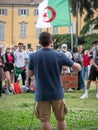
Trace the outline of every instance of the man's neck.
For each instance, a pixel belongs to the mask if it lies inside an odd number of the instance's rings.
[[[52,49],[52,48],[49,44],[49,46],[44,47],[46,46],[41,46],[44,48],[48,48]]]

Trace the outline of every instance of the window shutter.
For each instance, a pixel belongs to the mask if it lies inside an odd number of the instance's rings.
[[[4,23],[0,22],[0,41],[3,41],[4,39]]]
[[[36,16],[36,10],[34,8],[34,16]]]
[[[21,14],[21,10],[19,8],[18,10],[18,16],[22,15]]]
[[[27,17],[29,14],[29,9],[27,9]]]
[[[7,16],[7,9],[5,7],[5,16]]]

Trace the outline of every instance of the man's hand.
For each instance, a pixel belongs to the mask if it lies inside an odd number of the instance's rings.
[[[0,67],[1,66],[4,64],[0,63]]]
[[[33,78],[34,74],[32,70],[28,70],[28,74],[31,78],[32,76]]]
[[[82,69],[81,65],[78,63],[73,62],[75,63],[72,65],[72,68],[78,71],[81,71]]]
[[[96,71],[98,71],[98,65],[96,68]]]
[[[62,69],[64,71],[68,70],[68,67],[67,66],[63,66]]]
[[[96,67],[96,71],[98,71],[98,66],[92,59],[92,64]]]

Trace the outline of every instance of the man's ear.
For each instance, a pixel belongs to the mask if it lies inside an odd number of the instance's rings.
[[[39,40],[39,45],[41,43]]]
[[[50,41],[50,45],[53,49],[53,40],[51,39]]]
[[[51,38],[50,43],[51,44],[53,44],[53,40]]]

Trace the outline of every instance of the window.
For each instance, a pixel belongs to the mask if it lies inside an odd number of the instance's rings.
[[[4,41],[4,33],[5,27],[4,26],[4,22],[0,22],[0,41]]]
[[[42,29],[40,28],[36,28],[36,38],[39,38],[39,36],[42,31]]]
[[[41,48],[41,46],[39,45],[37,46],[36,47],[36,51],[40,50]]]
[[[37,16],[38,14],[38,9],[34,9],[34,16]]]
[[[0,8],[0,15],[2,15],[6,16],[7,14],[7,9],[3,8]]]
[[[20,24],[20,37],[25,38],[27,37],[26,31],[27,25],[27,23],[23,22],[21,23]]]
[[[58,27],[53,27],[53,34],[58,34]]]
[[[18,11],[18,15],[21,16],[28,16],[29,14],[29,10],[27,9],[19,9]]]

